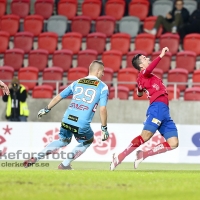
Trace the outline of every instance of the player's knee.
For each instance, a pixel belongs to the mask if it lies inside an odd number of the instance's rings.
[[[63,138],[59,140],[62,141],[62,147],[66,146],[70,143],[72,138],[71,137],[69,138]]]
[[[94,137],[90,138],[90,139],[83,142],[83,145],[89,147],[92,143],[94,139]]]
[[[153,135],[153,133],[152,132],[147,130],[143,130],[141,134],[142,139],[143,137],[144,142],[148,141]]]
[[[179,143],[178,138],[174,137],[169,139],[167,140],[169,141],[167,141],[171,148],[172,149],[174,149],[178,147],[179,145]]]

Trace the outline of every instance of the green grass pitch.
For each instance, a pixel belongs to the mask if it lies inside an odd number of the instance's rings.
[[[133,163],[123,163],[114,171],[109,171],[109,163],[95,162],[73,162],[72,166],[75,170],[67,171],[57,170],[57,165],[61,162],[41,162],[44,166],[32,167],[25,169],[21,167],[14,166],[15,162],[13,161],[13,167],[2,167],[2,164],[7,161],[0,161],[0,199],[5,200],[20,200],[24,199],[29,200],[80,200],[158,200],[196,200],[200,199],[200,165],[188,164],[162,164],[142,163],[137,170],[133,170]]]

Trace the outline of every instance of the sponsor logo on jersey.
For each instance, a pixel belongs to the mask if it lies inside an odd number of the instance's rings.
[[[158,125],[159,127],[161,125],[161,121],[157,120],[159,119],[154,118],[153,117],[152,122]]]
[[[76,122],[78,121],[78,117],[71,115],[70,116],[69,114],[68,119]]]
[[[62,128],[63,128],[70,131],[74,133],[78,133],[79,127],[74,126],[63,122],[61,124]]]
[[[84,110],[82,111],[87,110],[90,108],[86,106],[81,104],[81,105],[75,103],[71,103],[69,107],[74,108],[80,110]]]
[[[78,82],[78,83],[83,84],[95,86],[98,86],[100,82],[101,81],[89,79],[80,79]]]

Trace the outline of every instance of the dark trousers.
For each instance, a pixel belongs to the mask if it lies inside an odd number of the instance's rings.
[[[165,31],[170,32],[171,32],[173,26],[179,27],[179,26],[183,24],[183,22],[181,14],[177,14],[176,13],[175,18],[173,22],[169,22],[167,19],[162,16],[158,16],[158,17],[154,26],[155,29],[156,27],[157,31],[161,25],[162,25]]]
[[[200,33],[200,28],[198,23],[196,24],[191,24],[187,23],[189,24],[185,24],[180,27],[178,33],[179,31],[179,34],[182,41],[186,35],[192,33]]]

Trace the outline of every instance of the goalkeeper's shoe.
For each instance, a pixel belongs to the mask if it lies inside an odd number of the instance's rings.
[[[116,156],[114,152],[112,161],[110,165],[110,169],[111,171],[115,170],[115,168],[122,162],[119,162],[119,159],[117,154]]]
[[[58,167],[59,170],[75,170],[70,166],[72,165],[65,166],[61,163]]]
[[[24,167],[27,168],[31,166],[37,162],[37,158],[32,157],[32,158],[24,161],[23,164]]]
[[[137,169],[139,165],[144,159],[143,155],[143,151],[139,150],[136,152],[136,160],[134,162],[134,168]]]

